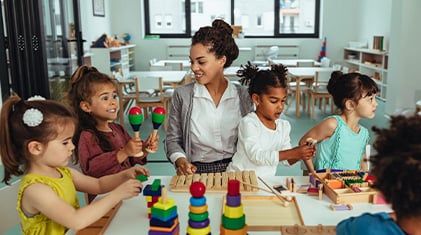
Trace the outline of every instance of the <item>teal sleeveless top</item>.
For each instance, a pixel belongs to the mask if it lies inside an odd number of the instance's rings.
[[[336,114],[327,118],[335,118],[337,122],[337,126],[333,134],[330,138],[324,140],[317,145],[317,151],[315,157],[313,160],[315,170],[325,169],[329,168],[332,169],[355,170],[359,170],[362,156],[365,152],[365,147],[368,143],[369,139],[369,134],[367,129],[360,125],[360,129],[358,133],[356,133],[350,129],[342,118]]]

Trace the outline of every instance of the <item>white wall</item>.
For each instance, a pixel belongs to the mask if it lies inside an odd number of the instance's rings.
[[[111,30],[113,34],[128,33],[132,34],[132,43],[137,44],[136,51],[136,70],[148,70],[148,61],[153,58],[162,59],[166,59],[166,51],[167,45],[190,45],[190,39],[143,39],[144,32],[143,9],[143,1],[135,0],[125,0],[123,5],[120,1],[110,1],[111,15]],[[354,41],[358,39],[357,34],[358,28],[354,22],[359,19],[358,5],[358,1],[344,0],[322,0],[322,13],[323,17],[321,20],[322,30],[320,34],[320,38],[327,37],[327,55],[334,62],[342,61],[343,47],[350,41]],[[258,44],[281,44],[296,43],[300,45],[300,58],[312,58],[317,59],[321,45],[321,39],[238,39],[237,44],[241,47],[246,47]]]
[[[419,39],[421,36],[421,28],[418,23],[421,22],[421,15],[418,13],[421,8],[421,1],[417,0],[394,0],[392,6],[390,38],[389,66],[388,73],[388,89],[386,107],[386,113],[392,114],[396,109],[409,108],[414,109],[416,100],[421,100],[421,78],[419,66],[421,51],[421,47]]]
[[[82,27],[83,37],[86,41],[84,44],[84,48],[85,50],[89,49],[93,41],[94,41],[105,32],[108,36],[109,35],[114,32],[111,29],[111,13],[112,11],[110,7],[110,0],[104,0],[105,8],[105,17],[93,16],[92,0],[82,0],[84,1],[79,1],[80,3],[81,29]],[[121,2],[119,1],[112,1],[115,2]],[[123,6],[124,4],[119,3]]]

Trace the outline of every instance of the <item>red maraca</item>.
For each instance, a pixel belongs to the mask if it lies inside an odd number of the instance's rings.
[[[136,139],[140,139],[140,134],[139,130],[144,120],[144,116],[142,112],[142,109],[136,106],[133,106],[129,111],[129,116],[128,118],[134,133]],[[143,156],[143,152],[141,152],[135,155],[137,157]]]
[[[158,131],[159,128],[164,121],[166,112],[164,108],[162,107],[157,107],[153,110],[152,115],[153,131],[151,135],[151,140],[153,140],[156,138]],[[146,147],[146,151],[150,152],[148,153],[152,153],[157,152],[147,148]]]

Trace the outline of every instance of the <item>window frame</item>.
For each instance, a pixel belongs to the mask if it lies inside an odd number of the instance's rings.
[[[245,38],[319,38],[320,28],[320,6],[321,8],[320,0],[315,0],[315,20],[314,33],[280,33],[280,26],[279,22],[280,18],[280,4],[279,0],[274,0],[274,30],[273,35],[262,36],[254,35],[246,35]],[[150,33],[150,21],[149,2],[150,0],[144,0],[144,7],[145,37],[155,36],[159,36],[161,38],[191,38],[191,0],[185,0],[185,11],[186,23],[185,27],[187,32],[178,34],[170,33],[167,34],[163,33]],[[231,20],[230,24],[233,25],[234,23],[234,0],[230,0],[231,4]]]

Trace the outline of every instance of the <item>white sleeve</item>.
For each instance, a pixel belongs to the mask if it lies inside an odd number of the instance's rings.
[[[287,150],[292,148],[291,143],[290,135],[291,127],[290,123],[288,121],[284,120],[283,122],[282,129],[283,134],[281,150]],[[282,162],[281,160],[282,165],[287,166],[291,166],[287,160],[283,160]]]
[[[240,122],[239,129],[239,143],[243,145],[245,152],[246,157],[253,163],[256,165],[264,166],[273,166],[279,163],[279,151],[274,151],[261,149],[260,141],[262,141],[259,134],[261,131],[261,126],[253,120],[249,119],[244,119]]]

